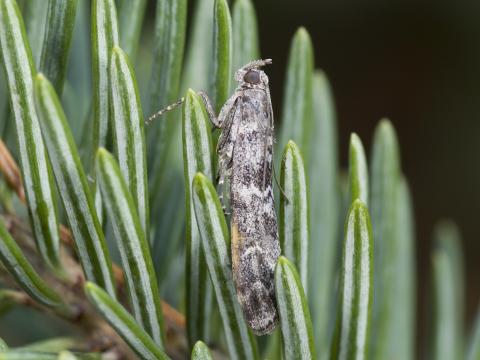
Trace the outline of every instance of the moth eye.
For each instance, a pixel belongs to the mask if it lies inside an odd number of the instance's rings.
[[[251,84],[259,84],[260,82],[260,76],[258,72],[253,70],[249,70],[244,76],[244,81]]]

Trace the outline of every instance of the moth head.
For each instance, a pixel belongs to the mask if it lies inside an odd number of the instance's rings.
[[[271,64],[271,59],[266,59],[264,60],[256,60],[249,63],[244,66],[237,71],[235,75],[235,80],[239,82],[242,87],[252,88],[263,87],[268,86],[268,76],[259,68],[267,64]]]

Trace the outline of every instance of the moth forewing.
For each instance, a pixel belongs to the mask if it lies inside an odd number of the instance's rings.
[[[273,131],[273,115],[267,76],[260,68],[271,60],[258,60],[250,63],[238,70],[235,77],[239,84],[234,94],[223,106],[217,119],[215,114],[211,114],[213,124],[221,129],[217,150],[219,157],[219,177],[220,193],[229,194],[229,199],[223,199],[223,203],[229,202],[231,211],[232,271],[238,299],[247,322],[255,334],[260,335],[270,333],[275,327],[278,321],[274,288],[274,270],[280,251],[272,185]],[[209,109],[208,98],[203,93],[203,97]],[[226,186],[230,187],[225,192],[221,189]]]

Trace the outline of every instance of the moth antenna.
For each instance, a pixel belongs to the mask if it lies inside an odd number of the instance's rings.
[[[171,111],[175,109],[179,106],[184,102],[184,96],[177,101],[171,104],[160,110],[152,115],[144,122],[146,126],[150,125],[154,119],[161,116],[166,113]]]
[[[248,70],[254,68],[262,67],[266,65],[272,64],[272,59],[260,59],[258,60],[254,60],[248,63],[242,67],[242,70]]]

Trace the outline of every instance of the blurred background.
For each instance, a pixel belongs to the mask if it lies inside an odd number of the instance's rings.
[[[429,305],[426,295],[430,275],[433,226],[437,220],[447,217],[453,219],[461,229],[466,263],[466,325],[470,326],[474,318],[480,295],[480,230],[478,216],[480,212],[480,173],[479,169],[480,99],[480,2],[464,1],[449,2],[445,1],[366,0],[361,2],[330,0],[315,1],[301,0],[293,1],[264,0],[255,2],[259,24],[262,56],[274,58],[274,63],[268,70],[278,120],[283,96],[284,73],[290,39],[298,26],[305,26],[310,32],[315,49],[315,65],[325,71],[330,80],[335,97],[339,128],[340,159],[343,166],[347,167],[349,134],[353,131],[360,135],[369,153],[374,128],[380,118],[387,117],[391,119],[398,133],[403,167],[411,188],[415,210],[417,251],[419,306],[418,320],[420,331],[417,347],[425,341],[424,329]]]
[[[349,134],[353,131],[360,135],[369,154],[374,127],[382,117],[390,117],[398,133],[403,167],[412,191],[416,218],[418,309],[419,336],[416,347],[424,345],[426,314],[429,307],[427,295],[431,264],[432,233],[435,222],[446,217],[454,220],[461,230],[466,261],[466,325],[470,327],[477,308],[480,295],[480,226],[477,215],[480,211],[480,171],[477,165],[480,128],[480,2],[461,0],[455,1],[367,0],[360,2],[336,0],[311,1],[257,0],[256,4],[262,57],[271,57],[275,62],[268,69],[276,118],[280,119],[286,63],[291,39],[298,26],[305,26],[311,35],[315,50],[315,66],[325,71],[330,80],[335,97],[339,128],[340,161],[346,169]],[[69,73],[69,79],[87,89],[89,85],[89,33],[79,34],[79,30],[88,32],[88,23],[77,24],[69,67],[82,63],[83,72]],[[149,0],[146,23],[136,67],[150,66],[148,57],[155,9],[153,0]],[[9,332],[20,343],[28,338],[29,329],[22,323],[16,328],[11,320]],[[88,20],[89,0],[79,0],[79,14]],[[34,323],[36,314],[27,315],[24,323]],[[72,101],[85,101],[89,96],[74,97]],[[85,117],[85,114],[68,114],[70,118]],[[189,1],[189,15],[195,2]],[[78,122],[72,121],[73,130]]]

